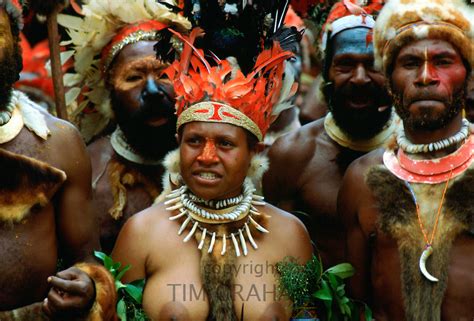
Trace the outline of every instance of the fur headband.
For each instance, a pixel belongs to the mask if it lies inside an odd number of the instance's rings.
[[[387,73],[400,49],[407,44],[414,41],[424,39],[440,39],[445,40],[453,44],[468,63],[474,67],[474,10],[466,5],[462,0],[452,0],[448,1],[438,0],[429,1],[423,0],[390,0],[384,7],[377,19],[374,31],[374,47],[376,67]]]

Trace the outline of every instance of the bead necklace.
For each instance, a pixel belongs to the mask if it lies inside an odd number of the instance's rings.
[[[456,145],[466,139],[470,135],[469,130],[470,124],[468,120],[464,118],[462,121],[462,126],[459,132],[452,136],[448,138],[439,141],[426,144],[413,144],[406,138],[404,130],[402,128],[398,133],[397,138],[397,142],[400,148],[402,148],[405,152],[414,154],[421,153],[425,153],[442,150],[448,147]]]
[[[225,208],[236,205],[242,202],[244,197],[243,194],[242,194],[238,196],[222,200],[215,201],[213,200],[208,201],[201,198],[200,198],[189,191],[188,195],[189,199],[190,199],[195,203],[201,204],[208,208],[217,209]]]
[[[110,142],[115,152],[122,157],[127,160],[134,163],[144,165],[149,165],[154,166],[162,164],[162,159],[153,159],[145,157],[139,154],[133,147],[129,145],[125,136],[122,130],[117,126],[116,130],[112,133]]]
[[[201,251],[203,247],[206,239],[209,235],[210,241],[208,252],[210,253],[214,250],[217,239],[222,239],[221,256],[227,252],[227,240],[231,241],[238,258],[242,252],[245,257],[248,253],[247,240],[255,250],[259,248],[253,237],[250,226],[262,233],[269,233],[269,231],[259,224],[254,218],[262,215],[255,206],[263,206],[266,204],[263,200],[263,196],[254,195],[255,189],[253,184],[250,178],[246,178],[243,185],[243,194],[233,198],[224,200],[220,203],[215,201],[206,203],[211,205],[228,207],[223,209],[205,209],[196,204],[193,200],[205,201],[191,193],[185,185],[171,192],[166,196],[167,200],[164,205],[173,205],[166,208],[169,211],[179,211],[179,213],[168,219],[174,221],[186,216],[178,231],[178,235],[181,235],[191,222],[192,225],[190,230],[183,240],[183,242],[188,242],[198,230],[201,231],[201,235],[198,246]],[[234,222],[242,222],[241,226],[221,234],[211,228]],[[240,199],[241,200],[229,208],[229,203],[234,203]]]
[[[5,109],[0,111],[0,126],[7,124],[10,120],[12,116],[13,110],[14,110],[16,106],[18,101],[18,96],[13,93],[12,92],[11,97],[9,102],[5,107]]]

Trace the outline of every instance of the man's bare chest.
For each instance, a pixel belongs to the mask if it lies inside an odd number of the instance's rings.
[[[14,308],[38,301],[44,298],[47,288],[47,277],[55,274],[57,263],[57,245],[54,216],[51,205],[38,210],[35,210],[31,213],[21,222],[12,224],[3,224],[0,228],[0,256],[2,259],[2,264],[0,268],[0,285],[2,289],[0,296],[0,310],[5,310]]]

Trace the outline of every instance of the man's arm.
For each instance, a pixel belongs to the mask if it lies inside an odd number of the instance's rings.
[[[49,126],[52,134],[47,142],[46,149],[49,155],[50,162],[65,172],[68,177],[54,201],[58,240],[59,254],[68,268],[47,279],[51,287],[43,304],[43,311],[54,320],[73,319],[77,316],[88,318],[96,318],[100,316],[103,320],[114,320],[116,295],[113,278],[104,268],[96,264],[88,264],[83,262],[95,263],[93,257],[93,251],[99,248],[99,234],[98,221],[90,210],[91,194],[91,170],[90,161],[81,137],[78,132],[71,124],[61,121],[55,121]]]
[[[370,265],[370,251],[369,247],[368,236],[365,232],[362,225],[365,218],[361,212],[365,197],[370,193],[364,181],[364,167],[360,165],[360,161],[356,160],[348,169],[344,177],[343,182],[338,194],[338,214],[343,220],[346,232],[346,261],[352,264],[356,271],[355,275],[349,279],[349,290],[354,298],[362,300],[366,302],[369,301]]]
[[[268,155],[270,163],[269,169],[263,177],[262,186],[263,184],[263,191],[266,201],[286,211],[290,212],[296,208],[294,204],[295,200],[294,197],[297,190],[297,179],[298,177],[296,169],[298,163],[295,159],[295,151],[298,147],[293,136],[296,134],[290,134],[279,138],[274,143],[269,150]]]
[[[93,253],[94,249],[99,249],[99,231],[98,220],[91,210],[91,167],[89,155],[87,153],[82,139],[78,131],[71,125],[65,122],[62,122],[56,126],[60,127],[52,134],[55,153],[62,170],[66,172],[67,179],[63,186],[58,199],[56,199],[56,212],[60,252],[61,257],[64,259],[67,266],[83,261],[88,261],[93,262]]]

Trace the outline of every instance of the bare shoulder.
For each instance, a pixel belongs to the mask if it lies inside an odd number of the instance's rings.
[[[112,146],[110,142],[110,137],[108,136],[103,136],[93,141],[92,143],[88,144],[87,149],[91,155],[105,150],[108,151],[112,151]]]
[[[384,149],[378,149],[362,156],[351,163],[346,172],[344,179],[345,183],[350,183],[357,184],[365,180],[365,176],[367,172],[372,166],[382,164],[383,162],[383,155]]]
[[[95,140],[87,146],[87,150],[90,156],[92,165],[93,173],[93,178],[99,175],[100,171],[104,168],[111,158],[114,152],[112,146],[110,142],[110,136],[105,136],[99,138]]]
[[[50,139],[69,139],[73,138],[74,139],[80,138],[82,141],[82,138],[79,132],[75,126],[71,123],[67,121],[63,120],[52,115],[47,112],[39,107],[34,106],[43,116],[46,122],[51,133]]]
[[[122,229],[121,234],[124,233],[130,234],[133,238],[138,237],[141,239],[146,240],[150,238],[153,238],[155,233],[160,232],[168,228],[169,222],[169,213],[162,204],[156,204],[130,217],[126,222]]]
[[[292,132],[277,139],[270,149],[269,152],[270,161],[278,161],[280,160],[286,162],[287,159],[292,159],[297,160],[306,158],[314,152],[316,147],[316,139],[323,131],[324,125],[323,127],[324,121],[321,119],[310,123],[303,126],[295,132]]]
[[[261,211],[270,216],[268,223],[268,229],[272,235],[272,244],[278,244],[279,251],[281,254],[290,255],[295,257],[299,257],[305,260],[311,258],[312,248],[311,241],[308,233],[304,225],[297,217],[270,204],[266,204],[265,207],[261,208]]]
[[[343,221],[348,222],[354,222],[358,217],[360,208],[367,204],[369,204],[372,199],[372,195],[370,190],[366,183],[366,175],[369,169],[373,166],[378,165],[383,163],[383,149],[378,149],[367,154],[357,159],[351,163],[344,176],[342,184],[338,194],[337,206],[338,210],[338,215],[342,217]]]

